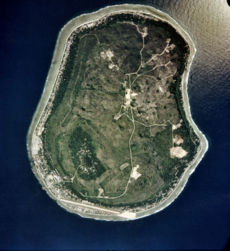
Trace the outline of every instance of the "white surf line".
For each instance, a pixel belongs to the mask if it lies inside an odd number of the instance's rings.
[[[65,52],[68,37],[77,27],[99,21],[101,17],[109,16],[112,8],[113,13],[123,13],[127,11],[127,14],[131,12],[145,15],[146,14],[151,15],[153,19],[160,20],[169,24],[176,29],[189,45],[191,51],[186,71],[182,77],[182,95],[184,103],[184,107],[186,115],[194,131],[200,140],[200,146],[197,154],[191,164],[187,169],[179,182],[178,186],[169,197],[155,205],[151,208],[139,211],[137,218],[141,218],[150,214],[156,213],[171,204],[174,200],[182,191],[189,177],[194,171],[199,162],[202,160],[208,148],[208,142],[203,133],[198,128],[192,119],[191,115],[190,106],[188,101],[187,84],[192,61],[194,57],[196,50],[195,46],[192,41],[190,36],[183,28],[179,26],[178,22],[173,19],[168,15],[160,11],[149,6],[139,5],[124,4],[120,6],[119,5],[109,6],[94,13],[85,14],[68,22],[62,29],[58,36],[58,40],[56,43],[54,54],[49,72],[46,81],[45,87],[32,121],[27,136],[27,147],[30,160],[34,160],[30,148],[31,140],[36,132],[36,130],[44,111],[47,113],[46,108],[49,110],[50,106],[47,104],[55,88],[57,75],[57,68],[60,72],[63,67],[59,67],[65,57],[61,53]],[[32,169],[35,175],[43,187],[46,187],[36,167],[38,165],[34,164]],[[45,190],[52,199],[57,200],[56,195],[55,197],[50,190]],[[78,213],[75,211],[65,207],[65,209],[74,213]],[[79,213],[83,218],[88,216]],[[102,216],[103,219],[108,216]],[[116,220],[116,216],[115,218],[109,220]]]
[[[86,208],[96,209],[102,211],[104,211],[116,214],[121,214],[121,212],[119,211],[112,210],[108,209],[95,206],[82,203],[69,200],[60,198],[59,198],[56,200],[63,202],[71,204],[82,207],[88,207]]]

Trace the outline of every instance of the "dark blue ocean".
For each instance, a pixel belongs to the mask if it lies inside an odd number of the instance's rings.
[[[209,140],[209,150],[191,178],[181,195],[166,209],[152,216],[135,221],[119,223],[90,220],[68,213],[47,196],[32,173],[26,150],[26,135],[33,115],[41,95],[49,68],[58,33],[62,26],[69,20],[77,15],[119,2],[110,0],[48,0],[0,0],[0,7],[0,250],[123,250],[216,249],[225,249],[230,236],[230,44],[229,40],[230,20],[230,9],[227,5],[225,0],[177,0],[139,1],[139,3],[151,4],[169,13],[184,27],[189,31],[195,42],[198,50],[191,72],[189,83],[189,95],[193,118]]]

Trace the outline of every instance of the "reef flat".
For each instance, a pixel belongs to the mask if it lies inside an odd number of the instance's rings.
[[[124,4],[107,7],[96,12],[82,15],[73,19],[63,27],[59,35],[50,69],[42,96],[32,121],[27,137],[27,148],[34,173],[48,194],[67,210],[85,217],[106,220],[130,220],[140,218],[160,211],[173,202],[183,189],[189,177],[207,151],[208,143],[205,137],[192,120],[187,91],[189,71],[196,49],[189,35],[180,27],[178,23],[166,14],[149,6]]]

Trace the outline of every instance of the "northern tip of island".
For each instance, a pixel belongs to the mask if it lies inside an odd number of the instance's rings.
[[[208,141],[192,119],[187,90],[189,73],[196,49],[190,36],[176,21],[167,14],[147,5],[122,4],[107,7],[91,13],[78,16],[69,21],[60,31],[42,96],[33,117],[27,136],[27,149],[33,172],[49,196],[67,211],[89,218],[114,221],[133,220],[153,214],[165,208],[173,202],[182,191],[191,175],[203,157],[208,148]]]

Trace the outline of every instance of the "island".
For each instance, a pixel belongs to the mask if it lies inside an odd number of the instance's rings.
[[[190,68],[196,51],[194,44],[188,33],[173,19],[167,14],[147,5],[121,4],[107,7],[95,12],[74,18],[63,27],[59,34],[50,68],[42,96],[32,120],[27,137],[27,149],[33,172],[49,196],[67,211],[89,218],[114,221],[133,220],[153,214],[165,208],[173,202],[182,191],[192,173],[208,149],[208,143],[205,136],[198,128],[192,119],[190,110],[187,87]]]

